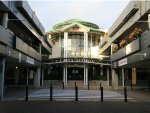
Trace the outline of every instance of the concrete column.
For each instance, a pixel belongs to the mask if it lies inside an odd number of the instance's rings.
[[[88,67],[86,65],[86,78],[85,76],[86,80],[85,85],[88,85]]]
[[[109,85],[109,67],[107,67],[107,77],[108,87]]]
[[[40,74],[41,76],[41,71],[40,67],[38,67],[35,73],[34,78],[34,87],[36,88],[40,87],[40,76],[41,78]]]
[[[67,67],[66,65],[65,72],[65,85],[67,85]]]
[[[100,75],[104,76],[103,75],[103,65],[100,65],[100,70],[101,68]]]
[[[68,40],[68,32],[64,32],[64,58],[67,58],[67,46],[68,42],[67,44]]]
[[[112,86],[114,90],[118,90],[118,75],[116,70],[114,69],[112,69]]]
[[[84,85],[86,85],[86,68],[84,64]]]
[[[122,68],[122,84],[123,88],[125,86],[124,79],[125,81],[124,72],[124,68]]]
[[[5,28],[7,28],[8,24],[8,13],[7,12],[3,12],[2,17],[2,26]]]
[[[111,44],[111,56],[113,53],[112,47],[113,49],[113,44]]]
[[[19,67],[15,67],[14,74],[14,83],[17,84],[18,84],[19,76]]]
[[[150,14],[148,14],[148,29],[150,29]]]
[[[66,82],[66,67],[64,65],[63,70],[63,81],[65,85]]]
[[[42,44],[40,42],[39,47],[39,52],[41,55],[42,51]]]
[[[5,58],[1,58],[0,61],[0,99],[3,100],[4,88],[4,82],[5,68]]]
[[[41,78],[41,86],[43,86],[44,78],[44,67],[42,67],[41,72],[42,70],[41,75],[42,73]]]
[[[132,82],[131,80],[132,84],[132,85],[136,85],[136,68],[132,68]]]
[[[86,32],[84,32],[84,58],[87,58],[88,56],[88,33]]]

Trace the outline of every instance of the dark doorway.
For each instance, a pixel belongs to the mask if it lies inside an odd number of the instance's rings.
[[[68,80],[83,80],[84,78],[84,68],[76,67],[68,67],[68,71],[67,69],[68,73],[67,72],[68,75]]]

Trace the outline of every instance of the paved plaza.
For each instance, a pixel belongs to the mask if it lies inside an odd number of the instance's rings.
[[[78,90],[78,98],[81,100],[94,100],[92,101],[96,100],[100,100],[101,96],[100,93],[102,93],[98,90]],[[66,100],[70,99],[71,100],[75,98],[75,90],[71,90],[55,89],[57,90],[53,90],[53,98],[56,99],[65,99],[63,100],[68,99]],[[49,89],[41,89],[39,90],[34,92],[29,95],[29,98],[40,99],[40,98],[47,99],[50,97],[50,93]],[[114,91],[104,91],[104,99],[107,100],[120,100],[124,99],[124,95]],[[128,99],[131,99],[129,96]]]
[[[79,101],[75,103],[74,99],[75,91],[70,89],[71,90],[65,89],[54,89],[53,91],[54,101],[49,101],[49,89],[30,89],[29,94],[29,101],[24,101],[24,96],[25,90],[22,89],[20,92],[16,92],[23,99],[18,99],[18,98],[11,100],[5,99],[7,100],[1,101],[0,102],[0,113],[51,113],[149,113],[150,111],[150,106],[149,108],[150,102],[150,95],[149,91],[129,90],[128,91],[128,102],[124,102],[123,97],[124,99],[123,92],[124,91],[105,91],[104,89],[104,102],[100,102],[100,91],[98,90],[79,90]],[[14,94],[15,95],[15,91]]]

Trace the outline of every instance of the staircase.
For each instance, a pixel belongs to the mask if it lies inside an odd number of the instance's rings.
[[[75,83],[76,81],[76,86],[78,86],[78,89],[84,89],[82,90],[86,89],[84,90],[88,89],[88,85],[84,85],[84,81],[82,80],[75,80],[77,81],[73,80],[68,80],[68,82],[66,86],[65,84],[65,89],[74,89],[75,87]],[[100,83],[101,81],[101,85],[104,89],[108,90],[106,89],[111,89],[111,87],[109,87],[107,81],[103,81],[93,80],[91,81],[89,81],[89,88],[93,90],[99,90],[100,88]],[[53,83],[53,87],[55,88],[62,89],[63,87],[63,82],[60,80],[48,80],[44,81],[43,89],[44,88],[49,88],[51,81]]]

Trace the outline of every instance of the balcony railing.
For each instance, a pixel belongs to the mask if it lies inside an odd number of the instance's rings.
[[[16,44],[15,49],[16,49],[32,57],[33,58],[37,59],[37,60],[41,61],[41,54],[28,45],[23,41],[19,38],[17,36],[16,38]]]
[[[115,61],[124,57],[137,51],[140,50],[140,40],[139,39],[141,38],[137,38],[137,39],[133,41],[127,45],[123,47],[116,52],[111,55],[110,58],[111,61]]]

